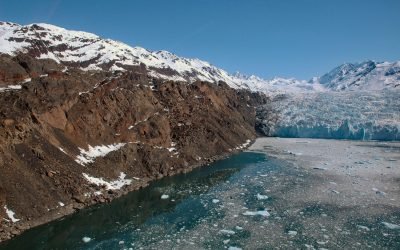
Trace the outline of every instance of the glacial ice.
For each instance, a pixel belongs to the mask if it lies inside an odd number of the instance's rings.
[[[326,92],[319,92],[304,94],[284,94],[273,97],[271,103],[257,109],[258,129],[267,136],[305,138],[345,139],[362,140],[382,140],[387,141],[396,140],[400,140],[400,90],[393,90],[389,91],[380,91],[376,92],[368,91]]]
[[[91,241],[91,238],[90,237],[86,237],[86,236],[82,238],[82,241],[85,243],[87,243]]]

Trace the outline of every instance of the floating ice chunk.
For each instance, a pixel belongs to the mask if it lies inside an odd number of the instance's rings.
[[[228,240],[224,240],[223,243],[225,244],[229,243],[230,239],[226,239]]]
[[[57,203],[62,207],[66,206],[65,205],[64,203],[60,202]]]
[[[396,230],[400,229],[400,225],[398,225],[386,222],[382,222],[382,224],[384,224],[387,228],[391,229]]]
[[[6,205],[4,207],[5,210],[7,215],[12,222],[15,223],[19,221],[21,220],[16,218],[15,219],[15,214],[12,210],[8,209]]]
[[[254,216],[259,215],[267,217],[271,215],[270,214],[268,211],[264,210],[262,211],[247,211],[243,213],[243,215],[248,216]]]
[[[238,247],[232,246],[231,246],[227,249],[230,250],[241,250],[243,249]]]
[[[169,197],[169,195],[165,194],[164,193],[161,197],[161,199],[168,199]]]
[[[119,245],[122,245],[126,242],[123,241],[119,241]]]
[[[84,243],[87,243],[91,241],[91,238],[89,237],[83,237],[82,240]]]
[[[121,172],[117,180],[109,182],[106,181],[101,178],[92,177],[85,173],[83,173],[84,178],[90,183],[94,184],[98,186],[105,186],[107,190],[116,190],[120,189],[124,186],[126,185],[130,185],[132,182],[132,180],[130,179],[125,179],[126,175],[125,173]]]
[[[237,226],[234,228],[237,230],[243,230],[243,227]]]
[[[221,201],[217,199],[213,199],[212,202],[215,204],[220,202]]]
[[[270,198],[266,195],[264,195],[258,194],[256,195],[258,200],[264,200]]]
[[[368,227],[360,225],[357,225],[357,228],[362,229],[367,231],[371,231],[370,230]]]
[[[297,235],[297,231],[290,230],[289,232],[288,230],[288,235],[292,236],[296,236]]]
[[[228,235],[232,235],[236,233],[235,232],[231,230],[222,229],[224,230],[220,230],[220,233]]]

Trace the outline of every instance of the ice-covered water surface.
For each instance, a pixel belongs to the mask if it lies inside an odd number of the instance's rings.
[[[330,174],[320,179],[320,174],[326,173],[331,166],[318,163],[319,169],[306,169],[291,162],[290,158],[308,156],[309,152],[304,150],[301,155],[295,147],[291,153],[282,151],[286,158],[271,158],[263,152],[244,152],[187,174],[164,179],[155,182],[148,187],[116,200],[109,204],[85,210],[61,220],[29,231],[4,245],[0,245],[0,249],[30,249],[34,248],[61,249],[229,249],[289,249],[322,248],[331,249],[390,248],[395,249],[400,247],[400,230],[396,229],[400,222],[400,214],[393,211],[384,199],[398,205],[391,192],[378,185],[373,186],[387,195],[378,194],[372,190],[366,195],[378,200],[378,204],[385,204],[383,213],[376,203],[358,199],[359,194],[355,192],[346,193],[346,188]],[[379,164],[383,166],[396,166],[397,159],[381,154]],[[367,147],[354,147],[352,151],[370,152],[375,149]],[[301,141],[301,143],[289,142],[299,147],[310,143]],[[265,148],[270,149],[272,143],[260,145],[261,150]],[[319,187],[323,185],[332,185],[332,190]],[[356,166],[373,167],[366,163],[362,164]],[[378,150],[388,150],[384,146]],[[320,157],[318,151],[314,157]],[[346,197],[343,201],[338,197]],[[358,161],[354,155],[354,161]]]
[[[273,97],[271,104],[258,108],[257,115],[259,122],[259,128],[265,135],[270,136],[304,138],[347,139],[364,140],[400,140],[400,90],[391,90],[389,91],[355,91],[337,92],[329,91],[325,92],[281,94]]]

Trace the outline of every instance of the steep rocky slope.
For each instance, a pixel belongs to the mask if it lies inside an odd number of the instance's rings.
[[[83,71],[79,69],[65,67],[49,59],[39,60],[27,55],[10,56],[1,54],[0,62],[0,239],[4,240],[28,228],[72,212],[90,204],[107,201],[127,191],[136,189],[156,178],[187,171],[194,167],[241,149],[255,138],[255,106],[266,103],[267,99],[262,95],[244,90],[236,90],[221,82],[214,84],[199,81],[192,83],[159,80],[138,69],[122,72],[98,71]]]

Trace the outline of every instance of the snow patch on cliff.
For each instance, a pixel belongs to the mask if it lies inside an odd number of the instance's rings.
[[[91,176],[85,173],[83,173],[84,178],[90,183],[94,184],[98,186],[104,186],[106,190],[116,190],[120,189],[124,186],[126,185],[130,185],[132,183],[132,179],[124,179],[126,178],[126,174],[122,172],[121,172],[118,178],[119,179],[117,179],[113,181],[106,181],[102,178],[99,178]]]
[[[80,148],[79,147],[80,153],[75,160],[78,163],[83,166],[89,163],[90,163],[94,162],[97,157],[103,157],[105,156],[111,152],[116,151],[123,147],[127,143],[115,143],[117,144],[105,145],[101,145],[92,147],[90,144],[87,150]]]
[[[8,209],[6,205],[4,207],[5,210],[7,215],[12,222],[15,223],[19,221],[21,220],[16,218],[15,219],[15,214],[12,210]]]
[[[8,91],[13,90],[19,90],[23,87],[20,85],[9,85],[5,87],[0,87],[0,92]]]

